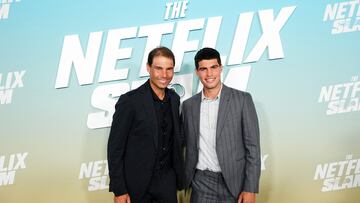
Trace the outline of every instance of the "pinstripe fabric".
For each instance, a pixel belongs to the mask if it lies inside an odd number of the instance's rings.
[[[241,191],[253,192],[257,193],[259,189],[259,182],[261,166],[260,152],[259,133],[258,121],[255,108],[250,93],[235,90],[224,85],[221,93],[217,124],[216,137],[216,150],[222,174],[224,178],[225,182],[231,193],[234,197],[238,197]],[[183,102],[182,109],[184,127],[184,131],[186,139],[186,158],[185,169],[186,177],[185,182],[188,188],[194,177],[196,165],[198,161],[199,143],[199,130],[201,93],[200,93]]]
[[[216,172],[196,170],[194,178],[192,181],[191,203],[235,203],[237,199],[233,197],[228,189],[220,172]]]

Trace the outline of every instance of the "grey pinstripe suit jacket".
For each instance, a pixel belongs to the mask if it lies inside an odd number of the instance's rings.
[[[216,137],[216,151],[223,176],[230,191],[236,199],[241,191],[253,192],[258,192],[259,188],[259,182],[261,167],[261,160],[259,136],[259,129],[256,111],[250,94],[223,85],[221,93],[217,122]],[[198,160],[199,140],[199,132],[201,92],[183,102],[182,107],[182,115],[184,131],[186,142],[185,169],[186,177],[185,181],[186,187],[189,187],[193,178]]]

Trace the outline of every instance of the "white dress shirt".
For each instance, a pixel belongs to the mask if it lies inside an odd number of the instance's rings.
[[[216,132],[218,112],[220,100],[221,88],[216,98],[214,99],[206,98],[202,90],[201,106],[200,109],[200,127],[199,134],[200,132],[199,139],[199,157],[198,162],[196,168],[202,170],[209,170],[215,172],[221,172],[221,170],[218,159],[216,151]]]

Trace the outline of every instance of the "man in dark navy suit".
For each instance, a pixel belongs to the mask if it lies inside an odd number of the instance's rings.
[[[140,87],[125,94],[121,95],[116,105],[108,143],[108,158],[110,182],[110,190],[115,194],[114,201],[117,203],[161,203],[177,203],[177,195],[176,190],[183,188],[183,180],[184,172],[181,149],[182,137],[180,128],[179,109],[179,96],[172,90],[167,88],[174,75],[175,58],[171,50],[165,47],[159,47],[152,50],[148,55],[147,70],[150,75],[150,79]]]

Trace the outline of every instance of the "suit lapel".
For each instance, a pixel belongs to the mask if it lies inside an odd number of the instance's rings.
[[[216,135],[216,139],[218,139],[224,126],[229,104],[230,98],[230,89],[226,86],[223,83],[223,86],[221,92],[219,107],[218,114],[217,122]]]
[[[143,101],[142,101],[144,109],[145,114],[150,125],[153,130],[154,134],[153,138],[154,142],[155,148],[156,150],[158,146],[158,126],[155,109],[153,103],[153,99],[152,97],[150,88],[151,88],[149,84],[145,83],[142,87]]]
[[[198,148],[199,146],[199,138],[200,120],[200,114],[201,96],[201,92],[195,95],[191,105],[192,107],[192,111],[193,124],[196,137],[196,144]]]
[[[172,117],[173,121],[174,132],[179,132],[178,126],[179,127],[177,122],[179,119],[178,115],[180,114],[178,113],[179,109],[177,104],[176,97],[172,94],[174,93],[171,93],[172,90],[167,91],[169,92],[171,108]]]

